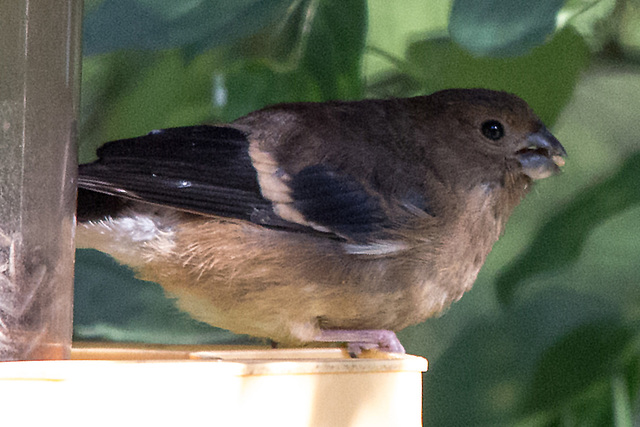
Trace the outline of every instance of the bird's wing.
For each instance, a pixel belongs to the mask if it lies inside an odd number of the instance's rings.
[[[267,213],[271,211],[271,203],[262,196],[248,152],[248,142],[244,133],[234,128],[210,126],[194,126],[166,129],[152,132],[145,136],[109,142],[98,149],[98,160],[92,163],[80,165],[79,169],[78,184],[80,188],[134,200],[156,204],[196,213],[256,221],[263,215],[265,221],[269,221]]]
[[[385,211],[381,198],[371,190],[367,189],[361,182],[349,175],[336,170],[329,165],[323,164],[314,164],[303,169],[293,176],[289,184],[291,199],[289,206],[293,211],[299,213],[292,218],[303,218],[297,221],[321,231],[329,231],[348,240],[359,243],[367,243],[379,236],[392,225]]]
[[[230,127],[194,126],[155,131],[141,137],[110,142],[98,149],[98,161],[80,166],[78,184],[80,188],[125,198],[174,208],[194,213],[247,220],[262,226],[282,228],[294,231],[308,231],[365,245],[390,224],[378,197],[353,178],[320,163],[306,167],[282,184],[288,194],[288,203],[272,200],[269,191],[263,191],[254,162],[249,153],[249,143],[243,131]]]

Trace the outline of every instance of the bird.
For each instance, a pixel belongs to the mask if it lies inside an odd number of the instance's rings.
[[[188,126],[151,131],[147,135],[109,142],[98,148],[96,162],[79,165],[77,247],[101,250],[134,270],[138,278],[160,284],[179,307],[198,320],[236,333],[267,339],[284,346],[304,346],[328,342],[345,344],[352,355],[371,349],[401,353],[405,351],[395,332],[438,315],[470,289],[514,208],[530,190],[534,181],[560,173],[567,152],[525,101],[512,93],[483,89],[447,89],[427,95],[403,98],[287,103],[268,106],[226,124]]]

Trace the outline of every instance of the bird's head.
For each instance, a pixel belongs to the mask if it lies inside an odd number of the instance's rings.
[[[449,121],[450,135],[458,135],[458,139],[450,142],[460,150],[466,152],[467,161],[481,164],[506,165],[507,170],[516,174],[520,173],[534,180],[545,178],[560,172],[560,167],[564,165],[564,158],[567,154],[564,148],[539,119],[525,101],[518,97],[509,93],[480,89],[455,89],[437,92],[429,97],[436,101],[442,120]]]

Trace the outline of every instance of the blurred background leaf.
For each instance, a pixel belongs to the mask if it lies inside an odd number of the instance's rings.
[[[80,161],[93,160],[96,147],[108,140],[143,134],[154,128],[229,121],[253,110],[279,102],[419,95],[450,87],[484,87],[515,92],[528,101],[570,153],[562,175],[539,182],[515,212],[476,281],[473,289],[442,316],[399,332],[408,352],[428,357],[431,369],[424,377],[424,425],[501,425],[532,426],[595,425],[640,425],[640,213],[638,184],[640,167],[640,3],[636,0],[546,0],[538,2],[495,0],[432,1],[244,0],[85,0],[82,106],[80,121]],[[252,341],[195,321],[177,309],[157,285],[133,279],[132,273],[98,251],[78,251],[76,266],[75,338],[166,343],[235,343]]]
[[[544,351],[536,365],[525,410],[555,412],[559,418],[565,410],[573,408],[582,410],[585,402],[592,398],[590,389],[600,387],[609,388],[611,379],[621,367],[621,355],[633,335],[616,319],[601,318],[591,322],[581,325],[563,336],[559,341]],[[594,420],[603,417],[595,417],[591,412],[588,419]],[[556,381],[560,376],[564,380],[561,382]]]
[[[449,24],[449,30],[452,40],[477,56],[513,56],[523,54],[532,48],[543,43],[556,27],[556,15],[563,4],[563,0],[541,0],[532,2],[525,0],[455,0],[452,7]]]
[[[572,200],[570,204],[551,217],[537,233],[527,250],[509,265],[498,277],[496,281],[498,297],[504,304],[512,301],[514,289],[524,280],[542,272],[568,266],[579,258],[587,238],[594,228],[625,210],[640,203],[640,151],[631,155],[614,175],[607,178],[604,182],[590,186]]]
[[[201,52],[206,49],[229,43],[253,34],[281,16],[291,4],[297,2],[290,0],[237,0],[231,1],[195,0],[170,1],[166,0],[107,0],[88,8],[84,18],[83,35],[84,55],[100,54],[123,49],[139,49],[156,50],[180,47]]]
[[[333,0],[300,0],[293,3],[267,27],[253,27],[246,37],[186,59],[185,52],[191,52],[191,44],[202,44],[211,37],[204,30],[193,43],[177,48],[156,51],[122,50],[126,45],[113,45],[114,52],[89,56],[86,50],[83,71],[80,162],[92,160],[96,148],[104,141],[146,133],[150,129],[200,123],[229,121],[254,110],[276,102],[317,101],[332,99],[354,99],[362,96],[362,79],[360,69],[366,34],[367,13],[365,0],[345,2]],[[114,32],[130,33],[136,23],[127,21],[111,22]],[[158,0],[154,7],[164,10],[172,5],[174,1]],[[91,27],[87,20],[101,9],[96,6],[85,20],[85,32]],[[174,15],[165,12],[166,18],[181,21],[183,11]],[[228,2],[205,2],[220,5]],[[131,37],[138,43],[140,37]]]
[[[446,88],[465,87],[482,87],[516,93],[528,102],[546,124],[552,124],[572,94],[577,77],[589,62],[590,52],[581,37],[573,30],[569,28],[558,33],[549,43],[532,50],[525,55],[501,60],[485,57],[475,57],[446,37],[430,38],[414,42],[409,45],[400,69],[381,76],[379,80],[372,82],[371,90],[375,96],[403,95],[410,96],[419,93],[429,93]],[[396,83],[400,80],[407,82],[407,89],[397,88]],[[557,61],[560,56],[565,61]]]

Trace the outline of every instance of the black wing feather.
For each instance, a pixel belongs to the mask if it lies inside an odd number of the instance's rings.
[[[196,213],[255,221],[267,226],[297,226],[282,220],[273,213],[271,203],[261,195],[256,173],[248,153],[249,143],[244,133],[234,128],[210,126],[193,126],[154,131],[145,136],[110,142],[102,146],[97,152],[99,160],[90,164],[80,165],[78,183],[80,188],[104,193],[115,196],[167,206]]]
[[[305,168],[294,176],[290,186],[295,208],[308,220],[332,232],[320,232],[308,226],[287,221],[275,214],[272,203],[262,196],[256,171],[248,152],[249,142],[243,132],[235,128],[211,126],[194,126],[159,130],[140,137],[108,142],[97,150],[99,160],[79,166],[78,188],[122,198],[166,206],[193,213],[246,220],[264,226],[319,234],[332,238],[345,238],[352,241],[366,243],[391,225],[378,199],[366,190],[357,180],[326,165],[315,165]],[[98,201],[97,207],[79,206],[78,212],[91,219],[100,213],[95,211],[102,206],[117,208],[124,206],[113,201],[87,196],[84,191],[80,193],[79,203],[89,200]]]
[[[303,169],[295,176],[290,184],[294,201],[294,207],[308,220],[332,230],[339,235],[360,243],[365,243],[375,236],[379,236],[379,232],[389,228],[391,224],[382,206],[380,199],[370,193],[359,181],[348,175],[339,172],[324,164],[318,164]]]

